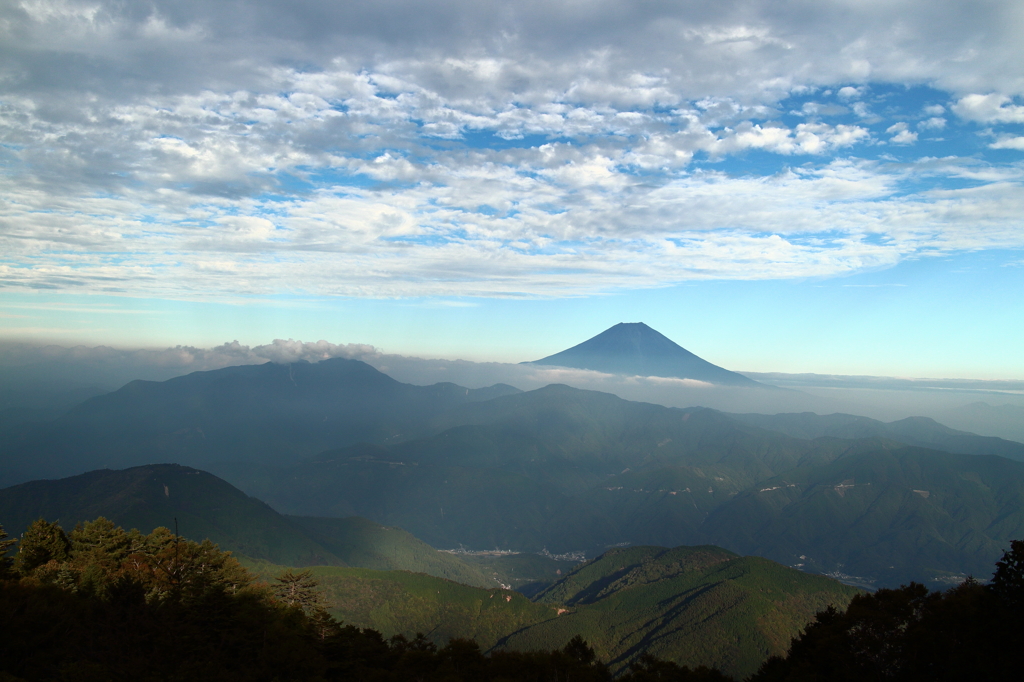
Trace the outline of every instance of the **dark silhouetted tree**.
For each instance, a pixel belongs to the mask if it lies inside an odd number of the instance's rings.
[[[686,666],[681,666],[673,662],[658,659],[648,654],[642,654],[638,660],[630,664],[629,672],[617,679],[621,682],[732,682],[732,678],[715,669],[702,666],[692,669]]]
[[[995,595],[1010,607],[1017,608],[1024,606],[1024,540],[1013,540],[1010,548],[996,564],[996,570],[991,581],[991,588]]]
[[[8,578],[11,574],[13,563],[13,558],[6,555],[15,544],[16,540],[12,539],[8,539],[8,535],[1,524],[0,526],[0,580]]]

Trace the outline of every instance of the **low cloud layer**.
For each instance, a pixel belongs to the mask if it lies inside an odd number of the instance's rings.
[[[91,394],[113,390],[134,379],[161,381],[192,372],[245,364],[311,362],[334,358],[358,359],[403,382],[425,386],[444,381],[475,389],[501,383],[528,391],[554,383],[615,394],[622,398],[677,407],[704,406],[726,411],[767,413],[812,411],[821,414],[844,412],[890,421],[911,416],[930,416],[950,425],[991,435],[1018,438],[1024,431],[1023,412],[1011,412],[996,419],[986,413],[976,418],[963,408],[972,403],[1024,406],[1024,381],[985,381],[768,373],[747,373],[752,378],[780,389],[753,389],[715,386],[689,379],[613,375],[594,371],[538,365],[419,358],[384,353],[366,344],[338,344],[277,339],[268,344],[251,347],[234,342],[207,349],[191,347],[134,350],[105,347],[69,347],[0,343],[0,407],[66,408],[85,397],[80,390],[90,388]]]

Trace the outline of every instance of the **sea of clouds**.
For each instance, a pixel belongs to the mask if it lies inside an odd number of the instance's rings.
[[[551,384],[566,384],[577,388],[612,393],[622,398],[677,407],[705,406],[730,412],[774,413],[811,411],[821,414],[844,412],[890,421],[913,416],[929,416],[955,428],[1024,441],[1024,382],[770,373],[746,373],[752,378],[776,388],[754,389],[718,386],[688,379],[616,375],[587,370],[540,365],[425,358],[387,354],[368,344],[335,344],[322,340],[315,342],[277,339],[268,344],[248,346],[235,341],[207,349],[187,346],[158,349],[119,349],[103,346],[42,346],[24,343],[0,343],[0,409],[20,406],[66,409],[85,397],[111,391],[135,379],[161,381],[193,372],[246,364],[315,362],[336,358],[363,361],[399,381],[420,385],[449,382],[474,389],[504,383],[522,390],[533,390]]]

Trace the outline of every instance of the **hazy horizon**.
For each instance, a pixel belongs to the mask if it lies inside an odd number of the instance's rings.
[[[788,390],[775,392],[712,385],[688,379],[616,375],[588,370],[527,364],[427,358],[387,353],[368,344],[337,344],[280,340],[252,347],[234,342],[207,349],[181,346],[159,350],[45,346],[0,342],[0,376],[7,389],[0,392],[0,405],[66,409],[89,395],[115,390],[133,379],[161,381],[190,373],[238,365],[271,362],[319,361],[336,357],[361,360],[399,381],[419,385],[450,382],[472,389],[503,383],[525,391],[557,383],[615,394],[621,398],[676,407],[704,406],[725,411],[773,414],[786,412],[847,413],[888,421],[923,415],[955,428],[1024,442],[1024,381],[831,375],[745,372],[752,379]],[[989,405],[978,415],[977,403]]]

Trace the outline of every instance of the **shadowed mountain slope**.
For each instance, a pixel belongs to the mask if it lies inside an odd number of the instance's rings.
[[[721,412],[700,408],[678,409],[625,401],[611,395],[556,385],[459,407],[438,419],[464,423],[430,437],[384,446],[365,445],[327,452],[294,466],[268,472],[249,466],[228,476],[242,488],[286,512],[311,516],[364,516],[385,525],[402,527],[434,546],[455,548],[598,553],[621,543],[675,545],[709,543],[822,572],[842,572],[887,585],[913,580],[944,579],[992,565],[1005,543],[1024,532],[1024,501],[1013,491],[1024,482],[1024,465],[1004,458],[909,448],[894,438],[798,438],[745,423]],[[875,468],[846,474],[845,466],[868,460],[908,466],[906,476],[874,475]],[[850,505],[862,492],[846,493],[844,481],[869,482],[879,504]],[[750,505],[764,494],[790,505],[784,512]],[[824,504],[827,489],[841,501]],[[964,477],[978,476],[982,485],[968,485]],[[930,500],[913,491],[934,491]]]
[[[68,531],[76,524],[102,516],[126,528],[136,528],[145,533],[161,526],[173,529],[177,519],[181,536],[197,541],[208,538],[222,547],[250,560],[294,566],[333,565],[420,572],[472,585],[491,587],[497,582],[479,569],[446,552],[439,552],[401,529],[384,527],[363,518],[319,518],[284,517],[259,500],[249,496],[210,473],[170,464],[142,466],[120,471],[100,470],[64,479],[35,481],[0,490],[0,523],[15,538],[39,517],[58,522]]]
[[[167,461],[205,468],[212,462],[237,461],[282,463],[361,441],[382,443],[424,434],[425,423],[455,405],[518,391],[503,385],[474,390],[450,384],[422,386],[401,383],[360,361],[337,358],[315,363],[246,365],[194,373],[162,382],[134,381],[115,392],[89,399],[60,418],[25,435],[21,442],[7,444],[0,473],[0,484],[31,478],[64,476],[98,468],[116,468]]]
[[[710,514],[700,530],[703,538],[745,553],[753,553],[808,570],[836,571],[852,576],[867,576],[885,586],[916,580],[942,586],[960,581],[967,573],[983,577],[1013,539],[1024,538],[1024,464],[993,456],[965,456],[917,448],[902,449],[857,453],[820,466],[798,467],[739,495]]]
[[[694,495],[671,497],[664,504],[685,514],[686,523],[678,524],[656,517],[658,508],[642,518],[653,525],[645,540],[679,544],[689,541],[709,510],[756,482],[777,475],[805,461],[830,461],[848,451],[852,443],[835,439],[812,442],[742,424],[718,412],[702,408],[684,410],[628,401],[607,394],[556,385],[459,408],[452,413],[452,421],[470,422],[431,437],[387,446],[363,445],[327,452],[292,467],[268,470],[247,466],[218,472],[281,511],[306,516],[365,516],[383,524],[403,527],[436,547],[511,548],[523,551],[595,551],[634,538],[621,536],[622,526],[635,527],[633,516],[610,516],[603,508],[609,500],[591,497],[590,491],[619,486],[618,477],[669,469],[693,480]]]
[[[0,522],[13,535],[22,533],[38,517],[58,522],[68,531],[76,524],[103,516],[118,525],[148,533],[158,526],[174,529],[176,518],[181,536],[198,541],[208,538],[223,548],[252,558],[294,565],[344,565],[343,561],[311,539],[297,526],[263,503],[209,473],[175,464],[136,467],[119,471],[99,470],[64,479],[34,481],[0,490]]]
[[[768,388],[766,386],[737,373],[727,370],[702,359],[643,323],[619,323],[598,335],[571,348],[533,362],[537,364],[585,369],[614,374],[684,378],[721,385]]]

